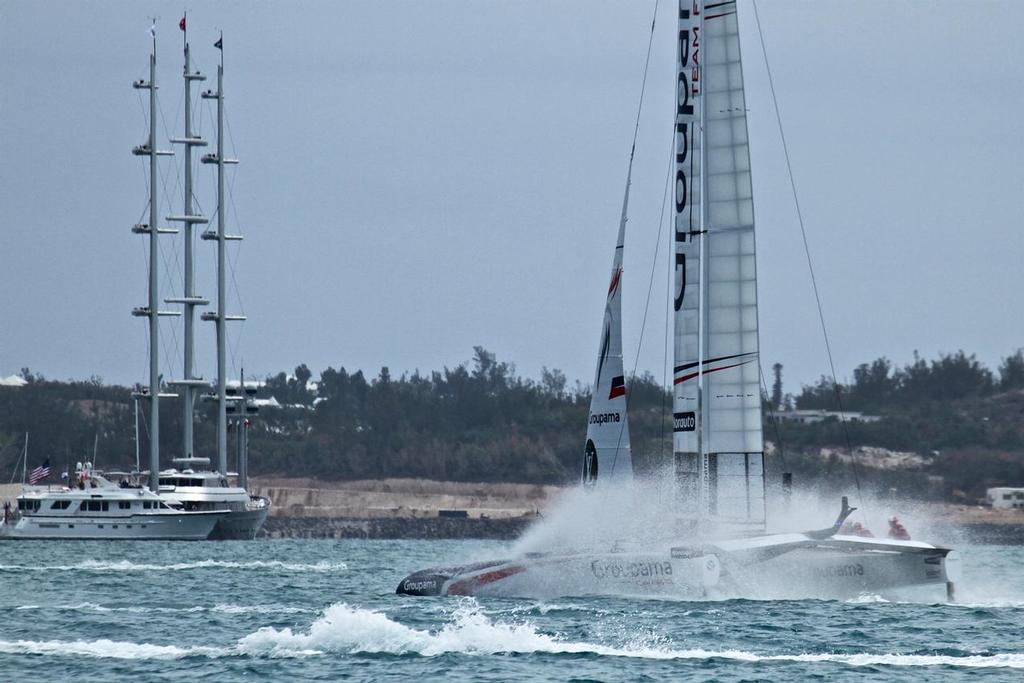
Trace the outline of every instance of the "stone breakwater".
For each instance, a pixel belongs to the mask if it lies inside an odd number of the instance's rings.
[[[424,517],[408,518],[384,518],[294,517],[271,515],[259,534],[259,538],[360,539],[479,539],[514,540],[520,537],[532,523],[538,521],[540,517],[501,518],[497,519],[477,518]],[[934,528],[935,536],[932,541],[940,544],[945,542],[955,547],[965,538],[976,544],[1024,545],[1024,525],[1016,524],[939,524]]]
[[[259,533],[259,538],[388,539],[480,539],[513,540],[521,536],[528,526],[539,518],[533,517],[494,519],[433,517],[407,518],[364,518],[300,517],[270,516]]]

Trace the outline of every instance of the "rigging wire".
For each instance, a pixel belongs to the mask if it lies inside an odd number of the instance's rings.
[[[781,119],[781,115],[770,67],[756,0],[752,0],[756,25],[758,32],[777,124],[783,149],[786,166],[809,272],[833,383],[833,387],[847,448],[851,456],[851,463],[858,496],[862,497],[859,472],[850,437],[832,352],[808,241],[805,225],[799,200],[786,139]]]
[[[637,369],[642,348],[649,310],[657,269],[658,259],[664,230],[667,201],[672,173],[672,162],[675,152],[669,144],[671,153],[669,159],[669,169],[663,194],[663,202],[659,214],[659,226],[652,263],[648,287],[637,347],[631,372],[631,384],[635,383]],[[664,395],[662,401],[662,441],[664,437]],[[614,472],[615,459],[618,455],[619,442],[617,444],[615,458],[613,458],[612,468]],[[620,441],[625,428],[625,422],[620,429],[619,437]]]
[[[660,0],[655,1],[644,67],[630,152],[624,201],[624,210],[627,206],[628,197],[631,180],[631,173],[643,104],[655,32],[656,22]],[[635,381],[636,367],[639,357],[650,299],[650,286],[644,312],[644,322],[641,326],[641,334],[637,349],[637,354],[630,380],[631,386]],[[628,422],[624,421],[620,428],[616,443],[615,453],[610,470],[614,473],[623,435]],[[659,234],[656,246],[655,258],[657,258],[657,250],[660,246],[660,234],[661,226],[659,220]],[[623,221],[628,221],[628,215],[624,214]],[[651,285],[653,283],[653,265],[652,267]]]
[[[782,463],[784,471],[789,469],[785,457],[781,434],[779,427],[779,421],[770,399],[767,401],[769,417],[775,434],[778,453]],[[763,370],[759,365],[759,373],[761,386],[765,396],[768,396],[767,386],[765,382]]]

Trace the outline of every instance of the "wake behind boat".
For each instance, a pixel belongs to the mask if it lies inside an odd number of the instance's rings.
[[[660,514],[675,530],[663,541],[611,541],[574,550],[525,555],[508,560],[422,570],[402,580],[398,594],[537,596],[566,595],[716,595],[809,598],[837,598],[894,591],[944,589],[950,599],[959,575],[959,555],[951,549],[903,538],[878,539],[842,533],[852,509],[844,497],[837,521],[828,528],[794,533],[768,534],[762,418],[753,196],[736,2],[680,0],[678,11],[673,203],[674,257],[670,262],[676,290],[669,304],[674,323],[673,404],[673,456],[664,468],[672,493]],[[633,486],[621,333],[622,262],[633,159],[632,152],[607,299],[583,460],[582,485],[594,497]]]

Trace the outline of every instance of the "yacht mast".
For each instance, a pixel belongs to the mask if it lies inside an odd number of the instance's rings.
[[[217,469],[223,476],[227,476],[227,404],[226,381],[226,332],[225,323],[229,320],[244,320],[244,316],[230,316],[226,314],[226,240],[241,240],[241,235],[229,235],[225,233],[225,184],[224,165],[238,163],[238,159],[225,159],[224,152],[223,46],[222,35],[215,45],[221,52],[221,62],[218,66],[216,92],[208,90],[202,94],[203,98],[217,100],[217,153],[204,155],[201,162],[217,165],[217,233],[204,232],[203,238],[217,241],[217,311],[205,313],[201,318],[216,322],[217,360]]]
[[[187,36],[187,14],[180,23],[184,36],[184,120],[185,134],[183,138],[172,138],[170,142],[184,145],[184,214],[168,216],[168,220],[184,223],[184,297],[167,299],[167,303],[179,303],[184,305],[184,345],[183,378],[173,383],[181,387],[183,411],[183,456],[191,459],[194,455],[194,389],[206,383],[194,374],[194,335],[195,307],[208,305],[209,301],[197,295],[194,286],[193,225],[209,223],[207,218],[194,213],[192,159],[193,147],[207,146],[207,142],[194,134],[191,121],[192,104],[191,87],[193,81],[203,81],[207,78],[198,71],[190,72],[190,52]]]
[[[156,31],[154,22],[150,29],[152,40],[152,51],[150,57],[150,74],[149,81],[140,80],[133,83],[133,88],[149,90],[149,105],[150,123],[148,140],[144,145],[133,148],[132,153],[137,156],[148,156],[150,176],[149,189],[149,223],[133,226],[133,233],[149,235],[149,265],[148,306],[133,310],[133,315],[149,318],[149,357],[150,375],[149,379],[150,423],[150,465],[149,488],[155,492],[159,492],[159,409],[160,387],[159,362],[159,315],[176,315],[178,313],[159,311],[158,269],[159,257],[158,234],[163,233],[176,233],[176,230],[157,228],[157,156],[173,155],[173,151],[156,150]]]

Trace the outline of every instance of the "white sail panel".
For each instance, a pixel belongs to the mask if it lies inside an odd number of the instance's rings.
[[[704,18],[704,54],[703,73],[707,247],[706,282],[706,358],[723,359],[708,367],[705,413],[708,453],[760,453],[763,449],[761,418],[754,222],[746,111],[735,3],[716,3],[714,9],[709,8]]]
[[[583,486],[593,486],[599,481],[620,480],[632,478],[632,467],[626,391],[622,351],[622,320],[621,311],[624,239],[627,219],[632,160],[631,159],[608,291],[589,416],[582,474]]]

